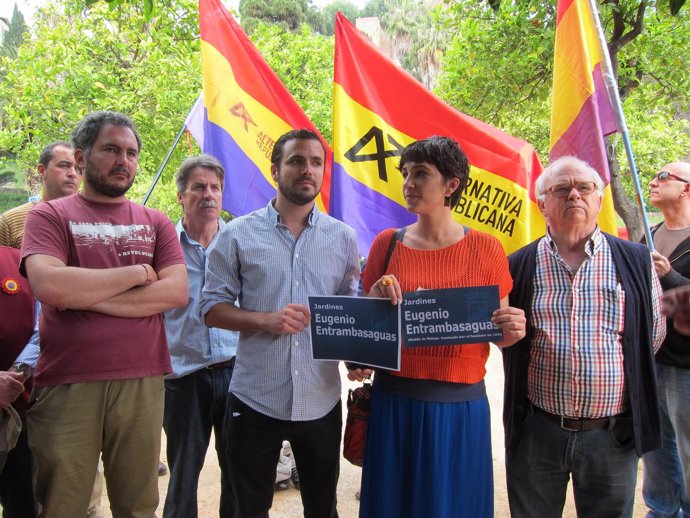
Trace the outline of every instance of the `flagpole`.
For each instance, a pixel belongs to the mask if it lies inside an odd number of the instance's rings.
[[[603,72],[603,76],[609,99],[612,105],[616,117],[617,125],[622,137],[633,180],[636,195],[636,199],[643,222],[643,229],[647,244],[651,252],[655,250],[649,224],[646,210],[644,206],[641,187],[634,157],[629,137],[628,129],[622,105],[616,80],[613,76],[612,70],[612,65],[607,45],[602,28],[597,6],[595,0],[588,0],[595,24],[597,35],[604,59],[605,69]]]
[[[151,195],[161,176],[163,171],[167,165],[174,151],[182,136],[187,128],[186,119],[182,125],[173,144],[169,149],[167,154],[163,162],[158,169],[156,174],[143,200],[142,205],[145,206]]]

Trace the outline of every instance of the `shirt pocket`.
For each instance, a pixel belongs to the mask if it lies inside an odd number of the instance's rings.
[[[600,302],[595,306],[594,318],[597,324],[596,328],[600,329],[606,341],[618,341],[622,335],[624,319],[625,297],[625,292],[619,282],[614,286],[600,288],[599,297]]]

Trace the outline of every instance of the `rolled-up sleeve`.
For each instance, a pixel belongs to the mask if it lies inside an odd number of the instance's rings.
[[[338,295],[356,296],[358,292],[359,281],[361,272],[356,235],[354,231],[350,231],[347,235],[345,242],[345,248],[344,253],[347,257],[347,266],[343,280],[337,294]]]
[[[652,269],[652,307],[653,329],[653,349],[655,353],[659,350],[666,336],[666,317],[662,314],[660,301],[662,293],[661,285],[658,277]]]
[[[215,305],[222,303],[234,304],[239,295],[241,286],[238,255],[237,244],[233,231],[232,222],[223,227],[216,241],[208,251],[204,287],[202,291],[200,306],[200,313],[203,318]]]

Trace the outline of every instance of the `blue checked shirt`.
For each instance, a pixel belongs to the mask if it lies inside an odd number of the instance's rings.
[[[180,220],[175,228],[177,232],[185,258],[189,280],[189,300],[186,306],[169,310],[164,312],[165,324],[173,371],[166,379],[179,378],[211,365],[229,360],[237,354],[238,332],[207,327],[200,313],[199,307],[205,280],[205,272],[208,252],[219,237],[220,231],[215,235],[208,249],[204,249],[200,244],[188,236]],[[224,223],[219,217],[219,226],[222,230]]]
[[[575,273],[559,254],[555,243],[549,234],[538,244],[531,317],[534,330],[528,376],[528,397],[534,405],[552,414],[581,418],[598,418],[616,415],[628,410],[622,340],[624,321],[625,294],[620,283],[608,242],[597,228],[586,246],[587,257]],[[665,334],[665,321],[660,311],[661,286],[653,269],[638,275],[652,275],[652,298],[654,319],[653,350],[658,351]]]
[[[14,362],[28,364],[32,369],[36,368],[37,363],[40,352],[40,345],[39,326],[41,311],[41,305],[37,298],[35,301],[35,312],[34,331],[26,345]]]
[[[308,224],[297,240],[282,222],[271,201],[266,207],[229,222],[221,231],[214,245],[210,248],[205,285],[200,309],[204,316],[215,304],[239,302],[242,310],[272,312],[292,303],[307,305],[309,295],[356,295],[360,272],[356,237],[352,228],[314,208],[308,219]],[[321,418],[334,408],[342,393],[337,361],[318,361],[313,359],[310,330],[309,326],[299,334],[275,334],[259,331],[241,332],[235,368],[229,390],[243,402],[260,413],[279,420],[303,421]]]

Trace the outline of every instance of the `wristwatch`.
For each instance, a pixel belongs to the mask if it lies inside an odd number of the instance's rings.
[[[26,363],[20,362],[16,362],[10,367],[17,372],[22,373],[24,380],[28,379],[32,374],[32,367]]]

